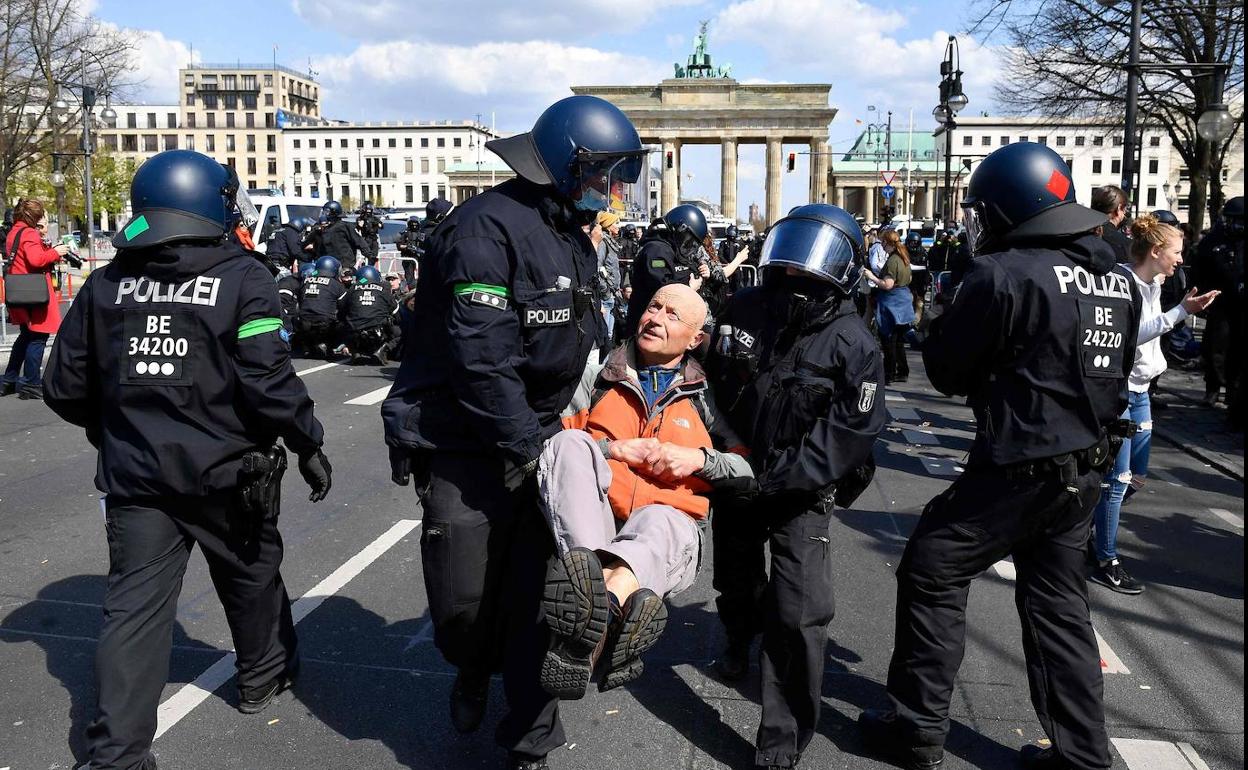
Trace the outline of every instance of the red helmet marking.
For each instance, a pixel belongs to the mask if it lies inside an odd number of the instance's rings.
[[[1045,188],[1052,193],[1060,200],[1064,200],[1071,187],[1071,182],[1060,170],[1054,169],[1048,182]]]

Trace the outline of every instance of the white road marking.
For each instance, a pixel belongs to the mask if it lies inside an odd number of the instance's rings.
[[[363,395],[344,402],[346,405],[364,405],[366,406],[378,404],[386,398],[392,386],[388,384],[387,385],[370,392]]]
[[[904,401],[908,400],[903,396],[896,394],[888,394],[886,393],[885,397],[886,401],[906,402]]]
[[[327,598],[342,588],[374,561],[420,524],[420,520],[405,519],[398,522],[297,600],[292,607],[292,614],[295,625],[301,622]],[[158,707],[158,724],[154,739],[159,738],[188,714],[235,674],[236,655],[231,651],[210,667],[192,682],[183,687]]]
[[[1173,486],[1182,486],[1182,483],[1174,475],[1163,469],[1157,468],[1150,468],[1150,475]]]
[[[1178,744],[1162,741],[1121,738],[1111,738],[1112,742],[1130,770],[1209,770],[1209,766],[1202,760],[1190,744],[1182,743]]]
[[[1099,651],[1101,667],[1103,674],[1130,674],[1130,670],[1108,644],[1098,631],[1093,628]],[[1012,581],[1017,581],[1017,574],[1015,565],[1011,561],[1002,560],[993,564],[993,569],[1001,578]]]
[[[902,429],[902,434],[908,444],[919,445],[931,445],[940,446],[940,441],[931,431],[926,431],[907,429]]]
[[[299,371],[295,372],[298,376],[302,376],[335,367],[339,365],[337,362],[330,362]]]
[[[1245,526],[1243,518],[1227,510],[1218,508],[1209,508],[1209,511],[1219,518],[1237,529],[1243,530]]]
[[[953,476],[964,471],[954,460],[947,458],[936,458],[924,456],[920,456],[921,461],[929,474],[935,476]]]

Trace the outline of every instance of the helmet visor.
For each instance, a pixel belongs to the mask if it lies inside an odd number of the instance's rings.
[[[636,182],[641,172],[641,165],[646,153],[645,149],[624,155],[578,151],[576,163],[576,174],[577,184],[571,196],[577,207],[583,210],[602,211],[609,209],[624,210],[625,187]]]
[[[967,241],[973,255],[979,255],[985,247],[990,236],[987,225],[985,214],[985,205],[982,201],[970,204],[963,203],[963,223],[966,229]]]
[[[762,248],[759,267],[774,266],[792,267],[829,280],[840,285],[846,280],[857,255],[853,244],[848,237],[829,224],[808,219],[793,219],[779,222],[767,236]]]

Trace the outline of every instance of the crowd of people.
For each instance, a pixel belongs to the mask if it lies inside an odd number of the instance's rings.
[[[393,483],[413,488],[423,524],[420,551],[435,646],[455,669],[448,720],[462,734],[481,728],[492,675],[501,672],[507,707],[494,735],[514,770],[540,770],[567,739],[560,704],[636,681],[666,625],[668,601],[696,580],[708,538],[717,553],[712,578],[726,641],[715,669],[727,681],[750,676],[756,640],[762,706],[754,762],[760,768],[797,768],[820,724],[828,626],[835,614],[831,512],[849,506],[873,480],[875,443],[887,420],[883,388],[908,378],[907,342],[919,341],[928,379],[941,393],[967,397],[978,423],[965,473],[926,506],[897,569],[896,628],[885,703],[858,720],[868,747],[909,769],[941,765],[972,580],[1002,558],[1013,556],[1031,696],[1049,743],[1022,747],[1022,766],[1046,770],[1109,768],[1099,654],[1087,607],[1088,553],[1107,584],[1132,586],[1113,549],[1118,505],[1147,467],[1148,385],[1165,367],[1158,336],[1224,301],[1213,283],[1163,309],[1160,289],[1182,261],[1181,233],[1152,214],[1136,218],[1124,253],[1114,253],[1115,217],[1075,202],[1068,165],[1047,146],[1016,142],[986,157],[968,183],[962,232],[942,232],[931,249],[890,229],[868,234],[848,211],[821,202],[794,208],[751,243],[731,232],[717,250],[701,209],[678,205],[643,230],[623,226],[608,204],[620,186],[636,182],[647,153],[627,116],[605,100],[575,95],[549,106],[530,131],[487,143],[517,176],[453,208],[438,201],[399,238],[412,271],[383,277],[369,259],[363,232],[331,201],[320,224],[296,220],[278,230],[260,256],[234,235],[246,205],[234,171],[192,151],[167,151],[144,163],[132,182],[133,221],[116,236],[117,259],[92,274],[66,313],[41,390],[53,411],[82,428],[101,455],[96,483],[105,494],[110,573],[97,660],[97,712],[87,731],[90,769],[155,768],[151,748],[180,584],[191,544],[202,545],[237,649],[239,711],[256,714],[300,676],[298,644],[280,571],[279,497],[288,449],[317,502],[331,492],[332,470],[312,402],[290,363],[291,350],[401,361],[381,412]],[[35,245],[42,209],[26,207],[16,236],[32,268],[56,257]],[[1242,266],[1242,199],[1222,223]],[[751,263],[763,274],[759,285],[741,285],[739,268]],[[27,355],[46,319],[28,317]],[[958,290],[943,291],[928,276],[949,271]]]

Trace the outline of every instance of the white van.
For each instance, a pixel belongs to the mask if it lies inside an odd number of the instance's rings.
[[[257,251],[262,253],[266,251],[268,238],[285,223],[296,217],[308,217],[315,221],[320,215],[322,206],[327,202],[323,199],[306,197],[260,195],[250,197],[260,217],[252,228],[251,235]]]

